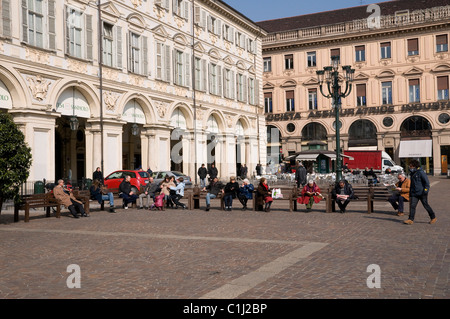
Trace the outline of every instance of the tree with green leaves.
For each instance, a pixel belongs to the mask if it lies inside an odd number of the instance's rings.
[[[13,199],[16,203],[19,199],[19,194],[20,186],[27,180],[32,160],[31,149],[25,142],[25,137],[24,135],[13,121],[11,115],[7,113],[0,113],[0,214],[3,202],[8,199]]]

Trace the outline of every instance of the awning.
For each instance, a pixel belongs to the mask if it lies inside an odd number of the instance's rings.
[[[323,154],[333,160],[336,160],[336,154]],[[354,158],[350,156],[341,154],[341,157],[344,157],[349,159],[350,160],[354,160]]]
[[[307,161],[310,160],[308,161],[316,160],[316,158],[320,155],[317,153],[313,154],[301,154],[296,157],[296,160],[303,160]]]
[[[432,157],[432,140],[409,140],[400,142],[399,157],[402,158],[411,158],[428,157]]]
[[[334,153],[308,153],[306,154],[299,154],[296,158],[296,160],[311,161],[312,161],[316,160],[319,155],[323,155],[328,157],[333,160],[337,159],[336,158],[336,154]],[[341,157],[346,157],[352,160],[354,159],[350,156],[345,155],[341,154]]]

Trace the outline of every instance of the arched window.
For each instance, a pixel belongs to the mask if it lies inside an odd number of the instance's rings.
[[[430,122],[422,116],[411,116],[405,120],[402,124],[400,129],[401,133],[401,137],[431,137],[432,134],[431,131],[432,128]]]
[[[367,120],[357,120],[350,126],[349,133],[349,147],[366,146],[377,146],[377,134],[376,136],[377,131],[375,125],[371,121]]]
[[[315,140],[320,141],[328,140],[327,139],[327,132],[324,126],[320,124],[316,123],[310,123],[305,126],[302,130],[302,140],[311,141]]]

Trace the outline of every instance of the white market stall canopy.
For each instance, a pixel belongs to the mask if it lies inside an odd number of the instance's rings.
[[[428,157],[432,157],[432,139],[426,140],[414,140],[402,141],[400,142],[399,157],[402,158],[413,158]]]

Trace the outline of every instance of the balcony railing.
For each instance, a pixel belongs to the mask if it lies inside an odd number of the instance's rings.
[[[365,18],[342,23],[315,27],[268,34],[263,40],[263,44],[267,45],[267,44],[287,42],[298,40],[304,40],[313,38],[347,34],[369,31],[369,27],[367,22],[367,18]],[[380,29],[384,29],[412,25],[416,25],[424,23],[437,22],[450,19],[450,5],[437,7],[426,9],[416,10],[403,15],[386,15],[380,17]]]

